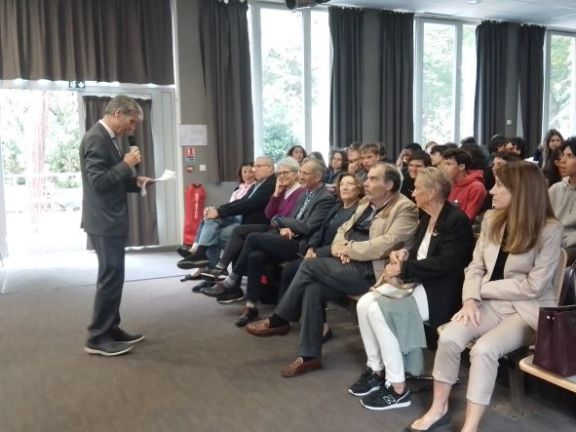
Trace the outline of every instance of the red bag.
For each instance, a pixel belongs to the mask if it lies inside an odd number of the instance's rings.
[[[192,245],[195,241],[198,229],[203,219],[203,216],[206,194],[204,187],[200,184],[192,184],[186,188],[185,195],[185,219],[183,241],[183,245]]]

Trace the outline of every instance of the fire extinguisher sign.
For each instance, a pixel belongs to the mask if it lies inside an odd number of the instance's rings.
[[[184,150],[184,154],[185,162],[188,163],[194,163],[195,161],[195,148],[193,147],[185,147]]]

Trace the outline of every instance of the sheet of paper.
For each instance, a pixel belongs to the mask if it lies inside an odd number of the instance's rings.
[[[164,181],[171,180],[176,178],[176,174],[173,170],[166,169],[165,170],[161,176],[151,180],[154,182],[159,182]],[[141,196],[144,197],[147,195],[146,185],[150,182],[148,181],[143,184],[143,185],[141,189]]]

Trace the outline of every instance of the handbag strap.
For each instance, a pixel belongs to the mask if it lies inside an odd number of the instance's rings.
[[[574,261],[570,267],[566,268],[561,292],[559,298],[558,306],[562,306],[570,304],[574,304],[576,300],[576,261]]]

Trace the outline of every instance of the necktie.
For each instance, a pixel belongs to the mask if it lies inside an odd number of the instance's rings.
[[[312,192],[307,192],[305,196],[305,199],[301,207],[296,216],[296,219],[301,219],[306,209],[306,208],[310,201],[313,194]]]
[[[121,152],[117,141],[117,137],[115,136],[116,137],[112,137],[112,140],[117,150],[119,155],[121,156],[119,157],[122,157],[122,153]]]

